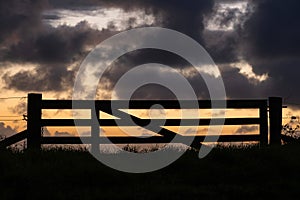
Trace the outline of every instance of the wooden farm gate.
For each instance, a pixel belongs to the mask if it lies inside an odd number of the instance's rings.
[[[99,135],[100,127],[117,126],[138,126],[146,128],[151,131],[157,130],[157,127],[146,126],[153,120],[165,120],[164,126],[180,126],[183,120],[186,126],[190,124],[189,121],[194,122],[195,119],[143,119],[129,114],[120,110],[128,108],[128,102],[121,100],[48,100],[42,99],[42,94],[36,94],[32,93],[28,94],[27,125],[27,130],[23,131],[0,142],[0,147],[5,147],[27,138],[27,147],[30,149],[40,149],[42,144],[91,144],[93,149],[99,148],[99,144],[105,144],[108,140],[113,143],[118,144],[136,144],[159,143],[169,143],[175,136],[179,137],[179,143],[185,143],[187,137],[194,137],[194,142],[190,145],[197,148],[206,137],[212,139],[217,137],[213,135],[201,136],[183,136],[162,127],[158,133],[160,135],[145,138],[129,136],[130,137],[116,137],[118,136],[104,137]],[[223,119],[215,118],[200,118],[197,126],[209,126],[213,119],[213,124],[236,125],[259,125],[259,134],[223,135],[219,136],[218,142],[234,142],[257,141],[263,146],[280,144],[280,140],[282,112],[282,99],[278,97],[271,97],[268,99],[242,100],[226,100],[226,109],[259,109],[259,117],[239,118],[227,118]],[[154,105],[159,104],[165,109],[196,109],[193,102],[188,100],[179,101],[175,100],[129,100],[129,109],[149,109]],[[62,137],[43,136],[41,132],[42,128],[51,126],[59,127],[74,126],[87,126],[91,127],[91,136],[73,137],[68,136]],[[89,110],[91,114],[90,119],[42,119],[42,111],[46,109],[75,109]],[[211,109],[212,102],[209,100],[198,100],[199,109]],[[119,118],[117,119],[101,119],[98,112],[101,111]],[[225,109],[221,106],[213,108],[217,109]],[[114,110],[110,109],[113,103]],[[268,110],[270,119],[268,122]],[[218,104],[215,105],[222,105],[222,103]]]

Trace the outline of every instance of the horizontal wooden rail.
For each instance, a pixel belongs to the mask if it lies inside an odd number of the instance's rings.
[[[23,130],[25,131],[20,132],[5,139],[1,141],[0,142],[0,148],[4,148],[11,145],[21,141],[27,138],[28,135],[27,130]]]
[[[139,126],[144,127],[148,125],[149,123],[162,124],[162,126],[198,126],[219,125],[252,125],[257,124],[257,125],[261,122],[260,118],[228,118],[224,119],[216,118],[214,119],[133,119],[129,120],[125,119],[98,119],[100,126]],[[74,119],[76,120],[70,119],[42,119],[42,126],[91,126],[93,122],[89,119]]]
[[[194,109],[198,108],[203,109],[211,109],[213,104],[215,109],[221,109],[225,107],[235,109],[233,108],[257,109],[264,105],[267,100],[215,100],[213,102],[209,100],[198,100],[195,106],[195,101],[189,100],[180,100],[182,101],[174,100],[132,100],[128,101],[120,100],[95,100],[97,101],[91,100],[42,100],[42,109],[87,109],[96,108],[100,110],[113,106],[115,108],[120,109],[124,108],[135,109],[149,109],[152,105],[158,104],[164,107],[164,109]]]
[[[139,137],[99,137],[97,141],[93,138],[88,136],[78,137],[71,137],[65,136],[67,137],[42,137],[41,142],[43,144],[91,144],[96,142],[97,143],[102,144],[108,144],[112,143],[117,144],[141,144],[162,143],[167,143],[171,142],[172,139],[159,136],[154,136],[145,138]],[[256,134],[252,134],[250,135],[220,135],[218,141],[219,142],[237,142],[256,141],[260,141],[260,135]],[[206,137],[209,140],[211,140],[219,136],[216,136],[218,135],[210,135],[208,136],[187,136],[181,137],[184,139],[182,140],[176,140],[177,143],[185,143],[185,141],[192,137],[196,140],[200,142],[203,142]]]

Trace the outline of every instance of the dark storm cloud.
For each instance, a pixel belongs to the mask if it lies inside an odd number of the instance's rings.
[[[239,48],[240,38],[239,34],[235,32],[215,31],[204,31],[203,36],[204,34],[205,41],[204,45],[209,54],[211,55],[214,61],[215,62],[219,64],[221,63],[225,63],[238,62],[239,60],[240,50]]]
[[[215,62],[219,64],[236,62],[240,60],[243,55],[241,47],[243,43],[242,39],[243,35],[244,24],[251,16],[253,12],[253,4],[249,1],[244,1],[216,0],[216,2],[212,12],[205,17],[205,22],[207,29],[204,30],[203,34],[204,40],[203,44],[206,49],[211,55]],[[209,25],[212,26],[209,29]],[[239,4],[239,6],[236,5]]]
[[[32,37],[28,37],[22,38],[22,40],[15,45],[11,45],[9,50],[6,50],[6,53],[3,59],[14,61],[23,61],[44,63],[71,62],[74,57],[85,53],[85,47],[88,45],[92,45],[98,40],[105,36],[106,30],[100,31],[95,30],[90,28],[87,22],[83,21],[73,27],[65,26],[61,26],[56,28],[45,26],[43,30],[36,36]]]
[[[103,75],[103,79],[100,81],[100,85],[106,85],[103,89],[110,90],[114,89],[115,85],[122,76],[125,73],[136,66],[151,63],[158,63],[164,65],[169,66],[180,71],[185,69],[191,66],[189,62],[177,55],[166,51],[154,49],[144,49],[127,53],[127,54],[122,56],[113,63],[110,67]],[[140,88],[133,94],[132,99],[176,99],[176,96],[168,89],[162,86],[155,84],[149,84]],[[201,76],[199,75],[193,77],[185,77],[190,81],[191,85],[194,89],[199,98],[208,98],[208,91],[206,86]],[[166,72],[164,73],[157,71],[146,70],[143,74],[139,74],[140,76],[145,77],[149,76],[168,79],[170,81],[172,81]],[[198,73],[195,68],[193,73]],[[121,95],[124,91],[119,91]]]
[[[56,28],[46,25],[42,23],[42,11],[50,6],[46,1],[26,1],[22,2],[14,0],[12,1],[1,1],[0,35],[0,60],[8,62],[16,62],[20,63],[24,62],[38,64],[34,71],[29,71],[25,69],[15,74],[8,73],[3,75],[3,79],[6,84],[6,89],[13,89],[21,91],[61,91],[69,89],[72,84],[74,74],[76,69],[71,70],[67,69],[70,65],[83,59],[88,52],[84,48],[95,45],[107,37],[110,36],[116,32],[105,29],[99,31],[91,28],[87,22],[83,21],[73,27],[63,26]]]
[[[168,28],[176,30],[184,33],[197,40],[201,40],[201,33],[204,27],[203,23],[203,19],[204,15],[209,13],[212,9],[215,1],[209,0],[203,0],[199,1],[195,0],[188,1],[176,0],[149,0],[145,1],[135,0],[102,0],[96,1],[92,0],[84,1],[68,1],[49,0],[50,4],[51,5],[56,8],[65,8],[82,9],[82,7],[99,6],[109,8],[118,8],[122,9],[127,12],[139,10],[143,11],[147,14],[153,14],[157,19],[158,25]]]
[[[72,76],[71,72],[67,70],[67,66],[75,60],[83,59],[87,52],[84,52],[86,45],[95,45],[116,32],[112,30],[103,30],[99,31],[90,28],[86,22],[82,22],[74,27],[62,26],[55,28],[46,25],[42,23],[42,11],[49,8],[78,9],[84,9],[93,6],[100,6],[120,8],[126,11],[133,11],[140,10],[144,11],[148,14],[154,14],[158,19],[158,23],[163,26],[183,32],[193,37],[197,40],[201,40],[201,30],[203,30],[203,15],[211,10],[214,2],[209,0],[201,1],[192,1],[188,3],[179,0],[173,1],[160,1],[156,0],[148,1],[82,1],[50,1],[29,1],[24,3],[13,1],[9,4],[0,8],[5,8],[2,21],[8,26],[3,26],[0,35],[6,40],[1,43],[2,47],[1,60],[7,60],[13,62],[24,62],[41,63],[34,72],[22,71],[14,75],[6,74],[3,78],[6,83],[8,88],[25,91],[60,91],[66,89],[66,85],[62,83],[62,78],[66,75],[68,77]],[[128,21],[128,28],[137,19],[131,18]],[[146,56],[142,58],[149,61],[149,57]],[[7,37],[13,34],[13,38]],[[3,5],[7,2],[1,1]],[[35,72],[39,73],[37,77]],[[72,78],[64,78],[68,80]],[[55,18],[55,15],[50,18]]]
[[[255,11],[246,22],[244,28],[241,33],[243,39],[242,42],[243,55],[248,62],[253,66],[255,72],[259,74],[268,73],[270,77],[267,82],[260,87],[264,87],[264,96],[280,96],[287,98],[285,103],[294,102],[300,102],[300,96],[297,91],[299,87],[298,80],[298,76],[300,73],[300,37],[299,39],[300,29],[299,23],[300,19],[300,1],[294,0],[281,1],[279,0],[266,0],[262,1],[253,1],[255,4]]]
[[[242,98],[246,99],[253,98],[267,98],[268,96],[266,92],[270,87],[267,86],[269,85],[268,81],[263,82],[256,85],[255,84],[251,84],[247,78],[239,73],[239,69],[229,67],[225,66],[226,70],[221,70],[222,72],[222,76],[224,83],[227,95],[227,97],[233,99]]]
[[[91,29],[86,22],[83,21],[74,27],[62,26],[58,28],[51,28],[46,31],[47,29],[35,38],[24,39],[24,40],[16,45],[13,45],[7,52],[5,59],[12,62],[30,62],[40,64],[33,71],[23,70],[15,74],[7,73],[2,77],[6,84],[6,88],[22,91],[36,91],[40,92],[47,91],[67,91],[73,86],[74,82],[73,81],[78,67],[77,63],[75,68],[68,69],[68,67],[75,62],[80,63],[88,53],[85,49],[86,46],[94,46],[107,37],[110,36],[116,32],[105,29],[100,31]]]
[[[244,16],[245,23],[236,25],[235,30],[227,32],[221,31],[204,31],[206,47],[209,52],[218,64],[229,65],[233,62],[237,62],[244,60],[250,64],[257,75],[261,75],[267,73],[269,77],[266,81],[257,84],[253,84],[246,77],[240,74],[238,69],[227,67],[222,68],[222,73],[228,97],[233,98],[266,98],[270,96],[283,96],[287,105],[290,101],[295,103],[300,102],[300,96],[298,92],[299,85],[297,82],[300,71],[300,28],[299,24],[300,18],[300,2],[296,0],[289,0],[285,1],[275,0],[257,0],[248,2],[253,10],[250,14]],[[217,24],[225,25],[232,21],[235,14],[239,12],[235,10],[235,12],[229,12],[224,16],[220,17]],[[229,2],[221,0],[217,2]]]
[[[146,1],[134,0],[83,0],[75,1],[71,0],[25,1],[25,3],[16,0],[8,1],[0,0],[0,57],[2,61],[21,62],[30,62],[39,64],[35,71],[21,71],[15,74],[5,74],[3,80],[7,83],[7,88],[25,91],[64,91],[73,86],[75,70],[66,69],[72,62],[82,60],[87,53],[84,48],[89,45],[93,46],[117,32],[113,21],[108,29],[98,30],[93,29],[84,21],[74,27],[63,26],[55,28],[42,24],[42,11],[51,8],[74,9],[87,9],[93,6],[98,6],[102,8],[120,8],[127,12],[139,10],[156,17],[156,25],[177,30],[190,36],[205,47],[217,64],[227,65],[244,60],[252,65],[256,74],[268,73],[270,78],[264,82],[254,85],[244,76],[240,74],[238,69],[228,68],[222,71],[227,93],[230,98],[263,98],[273,95],[288,97],[293,101],[300,101],[300,95],[296,93],[300,61],[300,28],[299,24],[300,16],[300,2],[296,0],[249,0],[250,6],[255,6],[250,15],[242,15],[241,21],[245,21],[245,24],[235,23],[234,30],[230,31],[209,31],[204,29],[204,16],[217,15],[213,8],[214,0],[190,1],[176,0],[172,1],[150,0]],[[106,89],[111,89],[122,74],[137,65],[152,62],[164,64],[180,69],[190,65],[174,56],[162,51],[154,52],[150,50],[143,53],[137,52],[128,55],[115,63],[116,68],[105,75],[110,81]],[[227,8],[217,19],[216,23],[225,27],[234,22],[241,13],[237,8],[231,9]],[[147,89],[148,93],[137,91],[136,97],[152,98],[156,95],[166,98],[173,96],[164,89],[155,86]],[[207,97],[207,91],[202,81],[198,76],[189,78],[199,97]],[[136,18],[130,18],[127,25],[128,29],[135,23]],[[217,0],[218,3],[223,2],[230,3],[239,1]],[[45,16],[55,20],[59,16]]]
[[[47,4],[45,0],[36,1],[26,0],[23,1],[13,0],[8,1],[4,0],[0,0],[0,45],[9,45],[16,42],[22,38],[20,37],[25,37],[31,34],[33,35],[37,32],[40,27],[41,23],[40,18],[41,11],[45,8]]]
[[[300,73],[300,67],[299,69],[300,59],[299,60],[300,52],[300,28],[299,24],[300,16],[300,2],[296,0],[288,0],[283,2],[279,0],[266,0],[262,1],[254,1],[256,6],[254,14],[251,17],[245,24],[245,28],[242,33],[244,37],[243,40],[243,49],[245,58],[253,65],[254,69],[257,73],[261,73],[268,72],[273,80],[272,85],[278,90],[287,89],[294,85],[297,79],[295,75]]]
[[[299,24],[300,16],[300,1],[296,0],[288,0],[284,1],[278,0],[258,0],[254,1],[256,6],[255,9],[255,13],[251,17],[245,24],[244,35],[245,36],[244,41],[246,47],[247,53],[246,55],[253,58],[254,56],[260,59],[273,59],[278,57],[282,58],[285,57],[300,56],[300,28]]]
[[[36,68],[35,71],[21,71],[17,73],[12,76],[9,73],[4,75],[3,78],[7,85],[6,87],[9,89],[13,89],[21,91],[40,91],[38,92],[47,91],[67,91],[70,87],[73,82],[74,72],[68,70],[63,66],[59,66],[53,65],[47,66],[43,65]]]
[[[262,85],[261,89],[264,88],[264,96],[280,96],[284,98],[285,104],[294,103],[299,104],[300,100],[299,89],[299,82],[298,84],[300,69],[300,58],[275,58],[271,60],[257,61],[253,61],[256,71],[268,71],[270,77],[266,83]],[[292,104],[288,106],[293,106]]]
[[[115,82],[127,71],[133,68],[133,67],[149,63],[158,63],[176,68],[181,68],[185,66],[189,66],[190,65],[187,61],[180,57],[179,56],[167,51],[155,49],[144,49],[142,50],[137,50],[132,52],[128,52],[127,54],[122,56],[112,63],[111,68],[112,69],[103,75],[114,82]]]

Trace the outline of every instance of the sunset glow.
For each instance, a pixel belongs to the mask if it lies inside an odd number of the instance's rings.
[[[26,112],[27,94],[31,92],[42,93],[44,99],[70,99],[77,71],[81,63],[86,56],[97,44],[111,36],[123,31],[138,27],[153,26],[159,26],[176,30],[188,35],[201,43],[209,53],[219,68],[225,85],[228,99],[265,99],[271,96],[283,96],[284,104],[288,106],[284,111],[284,117],[289,113],[299,116],[299,107],[297,103],[299,96],[294,89],[297,78],[297,68],[299,62],[295,52],[281,41],[292,41],[293,33],[288,37],[280,32],[276,41],[268,41],[266,36],[257,34],[264,26],[273,26],[270,22],[261,26],[263,19],[261,15],[263,9],[267,9],[263,4],[247,1],[235,2],[219,0],[209,4],[197,2],[194,7],[184,3],[178,7],[162,4],[139,3],[131,7],[129,1],[119,4],[112,2],[93,3],[89,2],[83,4],[79,2],[72,5],[50,1],[46,4],[42,3],[27,5],[20,5],[15,8],[9,9],[6,20],[10,20],[10,16],[27,15],[19,23],[4,31],[0,45],[1,99],[2,104],[0,121],[3,132],[11,134],[26,129],[26,121],[22,119]],[[141,60],[167,64],[175,68],[191,82],[199,99],[208,99],[205,85],[192,66],[180,60],[176,60],[174,56],[135,52],[118,60],[99,84],[97,99],[115,99],[119,97],[112,91],[113,86],[120,75],[137,64],[144,63]],[[166,95],[164,90],[149,87],[136,93],[136,99],[158,99],[173,98]],[[71,118],[70,111],[43,111],[43,117],[56,118]],[[257,111],[241,110],[228,110],[225,116],[232,117],[238,115],[242,117],[249,117],[257,115]],[[236,133],[242,126],[236,127],[226,127],[223,132]],[[131,114],[142,117],[147,115],[147,110],[141,111],[130,111]],[[171,72],[167,70],[162,70],[157,74],[163,78],[168,78]],[[177,111],[170,110],[166,112],[168,117],[180,117]],[[209,65],[201,69],[204,73],[216,74]],[[121,134],[112,128],[108,131],[105,127],[104,133]],[[49,134],[54,135],[56,131],[64,132],[54,128],[49,128]],[[201,110],[199,116],[208,117],[206,111]],[[74,131],[67,128],[65,132],[76,135]],[[271,15],[273,11],[267,10],[267,14]],[[291,25],[295,30],[297,26]],[[273,55],[269,55],[272,49]],[[201,129],[199,134],[205,130]]]

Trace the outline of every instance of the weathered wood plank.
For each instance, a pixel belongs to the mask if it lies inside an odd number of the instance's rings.
[[[197,100],[198,106],[195,101],[189,100],[184,100],[180,101],[174,100],[130,100],[128,105],[128,101],[120,100],[72,100],[42,100],[42,109],[70,109],[74,108],[79,109],[90,109],[94,107],[98,109],[102,109],[110,107],[112,105],[116,108],[120,109],[124,108],[137,109],[149,109],[152,105],[158,104],[162,106],[166,109],[193,109],[197,108],[204,109],[210,109],[213,103],[209,100]],[[259,100],[261,99],[253,100],[248,100],[242,99],[244,100],[214,100],[213,102],[214,108],[218,108],[223,109],[225,104],[227,108],[245,108],[252,109],[258,108],[263,105],[266,100]]]
[[[42,94],[39,94],[32,93],[28,94],[28,101],[27,112],[28,118],[27,122],[28,138],[27,143],[28,149],[35,150],[39,150],[41,147],[40,143],[41,135],[41,128],[42,104]]]
[[[270,97],[269,100],[269,104],[270,112],[269,110],[270,126],[270,145],[281,145],[281,139],[282,121],[282,98],[280,97]]]
[[[106,138],[99,137],[97,143],[102,144],[107,144],[111,143],[118,144],[140,144],[163,143],[168,143],[172,140],[170,138],[166,138],[159,136],[155,136],[151,137],[144,138],[136,137],[104,137]],[[92,137],[88,137],[86,136],[84,137],[43,137],[41,141],[44,144],[90,144],[96,141],[93,141]],[[256,134],[251,134],[253,135],[223,135],[219,136],[219,137],[218,142],[232,142],[259,141],[260,139],[260,135]],[[194,138],[200,142],[204,140],[205,136],[196,136]],[[185,138],[192,137],[194,136],[183,136],[182,138],[182,142],[185,143]],[[205,137],[212,138],[218,137],[217,135],[211,135]],[[178,144],[179,142],[180,144],[180,140],[176,140]],[[107,141],[108,138],[110,142]]]
[[[27,130],[25,130],[9,137],[5,138],[4,140],[0,141],[0,148],[2,149],[6,147],[21,141],[27,138],[28,135]]]
[[[268,144],[268,117],[267,102],[265,102],[265,105],[260,108],[259,111],[260,124],[259,128],[261,137],[260,142],[260,146],[263,147],[267,146]]]
[[[100,126],[106,127],[107,126],[139,126],[144,127],[150,124],[148,123],[158,124],[162,126],[207,126],[212,124],[215,125],[251,125],[255,124],[259,125],[261,122],[261,118],[232,118],[222,119],[218,118],[212,119],[174,119],[147,119],[133,118],[131,119],[99,119]],[[90,119],[76,119],[76,125],[73,119],[42,119],[42,126],[91,126],[92,124]]]

